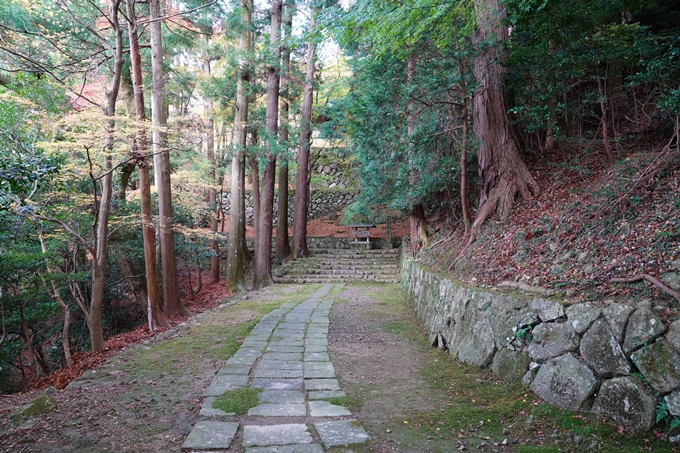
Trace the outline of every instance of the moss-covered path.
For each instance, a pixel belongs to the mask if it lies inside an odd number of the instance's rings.
[[[329,314],[333,300],[324,298],[330,291],[345,286],[325,284],[301,304],[285,303],[262,318],[245,339],[237,352],[225,362],[203,394],[205,398],[197,422],[181,448],[187,450],[217,450],[242,447],[246,453],[323,453],[325,447],[363,443],[370,438],[359,422],[351,417],[351,412],[344,407],[327,401],[347,396],[341,389],[328,353]],[[232,420],[235,415],[246,415],[239,421]]]

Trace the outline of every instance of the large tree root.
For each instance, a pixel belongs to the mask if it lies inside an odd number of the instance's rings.
[[[642,280],[646,280],[666,293],[670,295],[680,302],[680,293],[670,288],[656,278],[648,274],[638,274],[630,277],[614,278],[610,279],[610,283],[621,282],[625,283],[629,283],[636,282]]]

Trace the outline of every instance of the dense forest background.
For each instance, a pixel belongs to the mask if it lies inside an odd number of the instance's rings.
[[[581,292],[611,277],[661,276],[678,258],[680,67],[680,1],[585,0],[577,3],[543,0],[406,1],[359,0],[341,4],[323,0],[280,2],[85,0],[9,0],[0,4],[0,235],[0,390],[18,390],[75,363],[72,353],[104,351],[106,338],[146,323],[150,331],[165,328],[188,314],[178,283],[178,269],[195,269],[189,293],[201,291],[200,268],[210,268],[206,278],[233,292],[245,290],[247,271],[255,288],[270,285],[272,264],[307,255],[306,226],[312,137],[346,145],[336,151],[360,184],[362,196],[344,212],[349,221],[370,220],[374,208],[386,207],[411,219],[411,252],[435,266],[481,284],[508,281],[539,289],[567,287]],[[254,256],[245,249],[245,187],[256,197]],[[288,241],[287,202],[274,211],[275,186],[280,194],[295,186],[295,221]],[[227,217],[219,207],[227,192],[233,208]],[[673,289],[657,280],[656,290],[667,298]],[[619,262],[606,262],[606,250],[617,252]],[[278,239],[274,262],[271,256],[273,228]]]

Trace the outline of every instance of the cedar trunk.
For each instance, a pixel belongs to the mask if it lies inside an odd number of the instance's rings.
[[[309,255],[307,244],[307,225],[309,190],[309,161],[311,141],[311,118],[313,99],[313,92],[316,43],[311,39],[308,44],[305,82],[304,89],[298,162],[298,169],[296,177],[296,187],[294,213],[294,233],[292,258],[303,258]],[[316,22],[317,9],[313,7],[309,26],[310,31],[314,29]]]
[[[216,239],[218,228],[218,217],[219,209],[217,201],[217,179],[215,157],[215,143],[214,130],[213,107],[213,100],[210,98],[205,98],[206,121],[205,125],[207,158],[209,165],[209,174],[210,186],[208,189],[208,202],[210,213],[210,230],[213,238],[210,242],[210,246],[213,253],[211,257],[211,282],[215,283],[219,281],[219,245]],[[209,77],[211,71],[210,62],[210,58],[208,55],[204,61],[204,74]]]
[[[137,138],[133,143],[139,155],[137,161],[139,169],[139,177],[144,258],[146,275],[147,309],[148,327],[152,331],[159,327],[165,327],[170,326],[162,312],[160,290],[155,249],[155,228],[153,222],[150,173],[147,154],[146,119],[143,92],[143,81],[136,20],[132,0],[126,0],[127,10],[131,60],[135,115],[138,123]]]
[[[508,217],[516,196],[527,198],[538,193],[539,186],[529,172],[521,156],[518,144],[510,131],[503,89],[506,74],[502,65],[504,54],[503,44],[508,38],[508,29],[503,23],[505,16],[504,7],[499,4],[499,0],[475,0],[475,10],[477,18],[477,27],[473,35],[474,44],[480,47],[474,65],[474,73],[477,85],[473,103],[473,132],[479,145],[478,160],[480,187],[480,201],[476,219],[472,227],[471,241],[474,240],[483,222],[497,209],[502,219]],[[495,40],[496,45],[488,46],[489,40]]]
[[[247,61],[241,61],[239,65],[236,98],[236,109],[234,121],[233,135],[234,153],[232,160],[232,168],[230,194],[230,229],[227,258],[226,283],[226,292],[243,292],[247,290],[244,274],[245,243],[245,168],[244,153],[246,146],[246,132],[248,117],[248,100],[245,88],[250,78]],[[252,0],[246,0],[242,6],[242,18],[246,28],[239,41],[239,50],[241,54],[249,52],[251,45]]]
[[[257,239],[255,254],[254,288],[259,289],[273,284],[271,273],[271,260],[273,217],[274,193],[276,170],[276,156],[273,144],[278,136],[278,107],[280,84],[279,62],[281,54],[279,43],[279,38],[281,23],[282,6],[279,0],[272,0],[270,31],[270,45],[272,49],[272,62],[268,67],[267,99],[266,110],[266,127],[267,131],[265,156],[267,161],[262,180],[262,196],[260,205],[259,228],[256,233]]]
[[[152,109],[154,168],[158,197],[158,205],[160,232],[160,243],[162,267],[163,299],[163,311],[167,317],[188,316],[188,312],[181,301],[177,280],[177,266],[176,262],[173,217],[169,152],[167,148],[167,115],[165,99],[165,90],[161,25],[161,15],[160,0],[149,0],[152,74]]]
[[[279,159],[278,188],[278,202],[276,236],[276,258],[278,262],[282,262],[290,256],[291,250],[289,242],[288,226],[288,210],[289,212],[288,199],[289,171],[287,153],[289,134],[288,130],[289,116],[289,94],[288,89],[290,74],[290,50],[287,46],[282,49],[282,62],[283,74],[281,78],[279,122],[280,120],[279,137],[282,144],[287,149]],[[283,26],[285,37],[290,36],[292,28],[292,22],[294,11],[294,5],[287,5],[284,9]]]
[[[107,94],[107,105],[104,109],[104,114],[110,118],[107,122],[107,128],[108,136],[105,148],[106,151],[102,168],[103,175],[100,181],[101,195],[98,208],[94,239],[91,298],[90,305],[86,317],[91,339],[91,347],[93,352],[102,351],[105,347],[101,319],[106,262],[108,249],[108,223],[112,193],[112,172],[113,168],[111,155],[114,147],[115,112],[123,65],[123,47],[122,32],[118,18],[120,0],[116,0],[111,3],[109,11],[109,21],[115,33],[116,44],[114,50],[114,72],[111,88]]]

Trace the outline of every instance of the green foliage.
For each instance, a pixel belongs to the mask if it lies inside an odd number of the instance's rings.
[[[222,410],[227,413],[234,413],[237,415],[244,415],[252,408],[260,404],[258,394],[262,392],[262,388],[243,388],[227,391],[215,399],[212,404],[213,408]]]
[[[508,65],[511,72],[510,89],[516,100],[516,106],[511,110],[526,131],[535,132],[552,127],[558,140],[573,135],[580,123],[599,113],[600,94],[597,79],[606,86],[624,74],[639,71],[641,59],[650,49],[653,44],[648,29],[638,23],[628,22],[621,23],[621,11],[638,11],[637,7],[622,1],[614,2],[595,0],[572,4],[556,1],[532,1],[519,0],[508,2],[509,21],[513,26]],[[615,99],[619,104],[622,99]]]
[[[514,335],[515,338],[525,340],[529,343],[532,341],[533,337],[531,331],[533,328],[533,326],[527,326],[525,327],[517,330]]]
[[[342,210],[342,219],[339,225],[347,226],[353,224],[366,223],[371,221],[371,215],[372,211],[365,204],[361,202],[354,202]]]
[[[680,427],[680,418],[671,414],[670,414],[668,406],[664,398],[662,398],[656,407],[656,424],[662,422],[668,426],[670,431]]]
[[[59,164],[58,159],[48,156],[36,143],[44,138],[41,126],[41,119],[32,108],[36,107],[32,102],[0,88],[0,140],[4,144],[0,150],[0,209],[6,209],[32,194],[45,179],[56,172]]]

